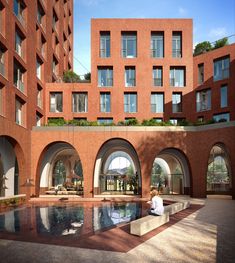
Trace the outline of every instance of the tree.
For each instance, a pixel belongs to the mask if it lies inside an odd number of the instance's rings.
[[[210,42],[209,41],[206,41],[202,42],[196,45],[195,49],[194,50],[194,54],[195,56],[208,51],[212,50],[212,47]]]
[[[76,73],[70,70],[66,71],[65,71],[63,75],[63,81],[66,83],[75,83],[80,82],[81,79],[80,78]]]
[[[214,49],[216,49],[222,47],[226,45],[228,45],[228,38],[226,37],[221,39],[220,39],[215,42]]]
[[[84,75],[85,80],[91,80],[91,73],[89,72]]]

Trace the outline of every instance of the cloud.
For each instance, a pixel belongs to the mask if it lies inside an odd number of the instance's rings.
[[[187,10],[185,8],[179,7],[178,12],[180,15],[183,15],[187,14]]]
[[[217,27],[219,28],[215,28],[211,29],[208,35],[210,35],[208,36],[212,38],[216,38],[225,37],[227,35],[227,31],[225,27]]]

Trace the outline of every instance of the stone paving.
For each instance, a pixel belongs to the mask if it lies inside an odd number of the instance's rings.
[[[58,246],[7,240],[0,240],[0,262],[9,263],[22,263],[32,262],[37,263],[41,262],[45,263],[74,262],[92,263],[99,262],[106,263],[110,262],[114,263],[119,262],[151,263],[158,262],[189,263],[193,262],[214,263],[235,263],[235,200],[229,200],[228,198],[214,197],[206,199],[189,199],[194,203],[206,204],[204,207],[161,232],[145,242],[126,253],[115,252]]]

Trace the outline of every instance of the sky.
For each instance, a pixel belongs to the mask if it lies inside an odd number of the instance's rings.
[[[203,41],[208,41],[213,42],[221,38],[235,34],[235,0],[153,0],[74,0],[74,71],[81,76],[90,71],[90,22],[91,18],[193,18],[193,41],[194,45]],[[235,36],[229,38],[230,43],[235,43]]]

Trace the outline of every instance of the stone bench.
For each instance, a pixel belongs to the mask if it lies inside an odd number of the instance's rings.
[[[177,202],[164,207],[164,212],[169,212],[170,215],[172,215],[185,209],[189,207],[190,206],[190,202],[188,201],[179,201],[181,202]]]
[[[164,207],[164,214],[161,216],[157,216],[149,215],[138,219],[131,222],[130,225],[130,233],[134,235],[141,236],[149,232],[166,223],[169,222],[169,215],[172,215],[185,209],[189,207],[191,202],[187,201],[179,201],[181,202],[174,203]]]
[[[133,221],[131,221],[130,226],[130,233],[134,235],[141,236],[168,222],[169,222],[169,212],[164,212],[164,214],[160,216],[156,216],[150,215],[143,217]]]

